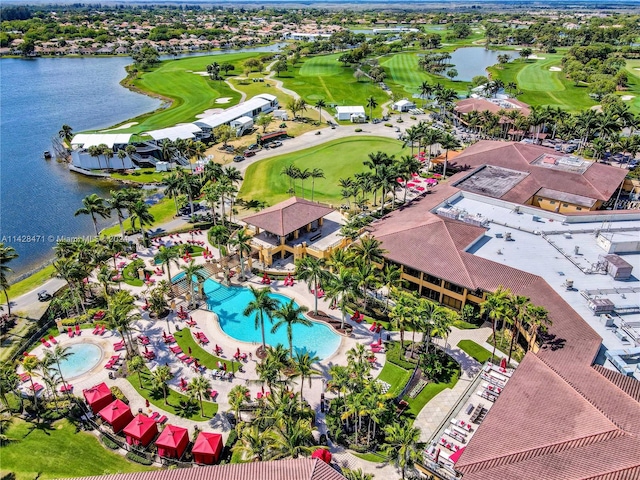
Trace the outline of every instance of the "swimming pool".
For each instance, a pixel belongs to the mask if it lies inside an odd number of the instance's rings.
[[[90,343],[81,343],[69,346],[69,351],[72,355],[60,362],[60,369],[65,381],[81,375],[93,369],[100,361],[102,357],[102,349],[97,345]]]
[[[261,328],[255,328],[255,314],[248,317],[243,315],[243,311],[253,298],[251,291],[244,287],[227,287],[211,279],[204,281],[204,291],[207,297],[208,308],[218,315],[221,328],[228,335],[240,341],[262,343]],[[294,353],[298,351],[316,355],[321,359],[327,358],[335,352],[339,346],[341,339],[330,327],[318,322],[312,322],[312,326],[293,325],[293,343]],[[273,346],[281,344],[288,348],[289,344],[287,339],[286,326],[282,326],[275,334],[271,333],[272,323],[265,318],[265,336],[267,344]],[[275,293],[269,295],[283,304],[291,301],[288,297]]]

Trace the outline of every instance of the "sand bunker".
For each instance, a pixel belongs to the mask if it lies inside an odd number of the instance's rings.
[[[633,95],[623,95],[622,97],[621,95],[621,100],[625,101],[629,101],[636,97]]]
[[[220,113],[224,111],[224,109],[218,108],[213,108],[215,109],[210,109],[206,110],[201,114],[196,115],[196,118],[204,118],[211,115]]]
[[[198,72],[191,72],[197,75],[204,76],[208,77],[209,75],[209,73],[205,71],[202,71]]]
[[[543,60],[546,58],[544,57],[538,57],[538,56],[534,54],[529,56],[528,55],[528,59],[539,60]]]
[[[124,129],[126,129],[138,124],[138,122],[132,122],[121,125],[121,126],[106,130],[101,130],[104,132],[114,131]]]
[[[554,66],[549,68],[549,71],[556,72],[562,71],[563,70],[559,67]]]
[[[230,102],[232,98],[230,97],[223,97],[215,100],[215,103],[218,104],[225,104]]]

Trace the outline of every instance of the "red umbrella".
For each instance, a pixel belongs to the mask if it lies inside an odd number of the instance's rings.
[[[324,449],[316,449],[312,454],[311,458],[316,458],[320,459],[326,463],[330,463],[331,461],[332,456],[330,452],[328,450]]]

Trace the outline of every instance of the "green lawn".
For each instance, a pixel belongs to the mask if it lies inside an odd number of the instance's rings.
[[[497,350],[499,350],[506,356],[508,355],[510,346],[511,338],[512,337],[510,331],[498,330],[496,333],[497,342],[496,345]],[[512,358],[518,362],[522,361],[526,353],[522,347],[516,343],[513,350],[512,354]],[[493,345],[493,334],[486,340],[489,344]]]
[[[30,276],[12,285],[8,292],[10,299],[14,299],[38,287],[50,279],[55,273],[55,269],[53,265],[49,265]],[[6,298],[3,291],[0,295],[0,302],[6,303]]]
[[[148,226],[144,228],[153,228],[158,226],[171,220],[176,215],[175,204],[172,198],[165,197],[157,203],[151,206],[149,210],[155,219],[152,226]],[[120,228],[117,224],[101,231],[101,235],[109,236],[110,235],[120,235]],[[127,219],[123,222],[125,231],[131,228],[131,224],[129,219]],[[138,226],[135,230],[139,231]]]
[[[488,360],[492,358],[491,352],[486,349],[480,345],[470,340],[462,340],[456,345],[463,351],[480,363],[484,364]]]
[[[409,380],[412,372],[402,368],[388,361],[387,361],[384,366],[377,379],[389,383],[391,386],[388,393],[395,397],[395,396],[399,395]]]
[[[571,80],[566,79],[563,72],[553,72],[549,70],[552,66],[560,67],[561,54],[553,54],[541,53],[542,60],[529,60],[525,62],[520,59],[511,62],[499,68],[495,66],[488,69],[493,78],[499,78],[506,83],[515,82],[523,93],[518,99],[533,106],[549,106],[558,107],[571,112],[581,111],[589,108],[598,103],[590,98],[587,86],[575,86]],[[640,82],[630,78],[630,91],[619,93],[628,94],[640,93]]]
[[[416,397],[412,399],[405,397],[405,399],[409,404],[408,412],[413,416],[417,416],[424,406],[438,394],[448,388],[453,388],[457,382],[459,377],[459,373],[452,375],[451,380],[447,383],[430,383],[424,387],[422,391]]]
[[[305,99],[309,106],[305,115],[318,120],[319,114],[313,106],[317,101],[322,99],[329,105],[359,105],[365,107],[367,99],[372,95],[376,100],[379,106],[373,110],[373,117],[381,117],[381,105],[391,98],[377,85],[366,79],[357,82],[353,75],[355,69],[351,66],[345,66],[336,59],[342,54],[332,54],[306,58],[299,64],[290,67],[287,72],[282,72],[276,79],[282,80],[284,86],[296,92]],[[368,115],[369,108],[365,108]]]
[[[218,369],[218,362],[221,362],[227,365],[228,372],[232,370],[232,365],[231,361],[216,356],[208,352],[196,342],[189,328],[184,328],[178,332],[174,332],[174,336],[178,344],[186,354],[191,347],[191,355],[198,360],[199,363],[211,370]],[[207,346],[212,349],[215,348],[215,342],[212,342]],[[236,361],[235,370],[237,371],[238,364]],[[230,354],[235,352],[226,352]]]
[[[112,173],[111,177],[115,179],[146,184],[147,183],[159,183],[163,182],[164,178],[173,172],[158,172],[153,168],[142,168],[131,174],[116,172]]]
[[[302,170],[320,168],[324,171],[325,178],[317,179],[315,183],[315,192],[314,199],[336,205],[343,203],[338,180],[366,170],[362,162],[368,159],[368,154],[380,151],[399,157],[410,153],[409,148],[403,148],[402,142],[386,138],[362,136],[364,137],[349,137],[337,140],[315,147],[267,159],[253,164],[247,169],[244,181],[238,196],[246,200],[259,199],[272,205],[289,197],[288,191],[289,185],[288,177],[280,174],[282,167],[293,163]],[[305,198],[311,198],[311,180],[306,180],[305,185]],[[300,182],[297,182],[296,194],[301,197]]]
[[[172,101],[170,108],[161,108],[151,113],[127,120],[126,124],[132,121],[139,124],[118,131],[118,133],[136,133],[173,126],[178,123],[194,121],[197,115],[210,108],[227,107],[238,102],[241,95],[234,91],[223,81],[212,81],[208,77],[194,73],[206,71],[206,66],[214,62],[223,63],[227,62],[235,65],[235,70],[230,73],[230,77],[239,74],[243,69],[242,65],[248,58],[260,55],[259,53],[249,53],[245,52],[225,55],[207,56],[199,56],[161,62],[159,66],[148,72],[144,72],[140,77],[132,82],[134,88]],[[229,97],[233,100],[228,104],[216,104],[215,100],[221,97]]]
[[[142,382],[143,386],[141,389],[137,373],[129,375],[127,379],[140,395],[146,399],[152,404],[160,409],[173,414],[178,414],[180,401],[186,401],[188,397],[171,388],[167,388],[167,404],[164,403],[164,399],[162,393],[155,395],[152,387],[151,378],[151,374],[147,368],[142,373]],[[204,410],[204,418],[200,414],[200,408],[198,403],[197,412],[190,419],[196,421],[206,421],[214,417],[218,410],[218,404],[206,401],[203,402]]]
[[[419,93],[419,87],[424,80],[431,84],[439,83],[448,88],[456,90],[459,95],[467,95],[469,82],[457,81],[453,81],[446,77],[428,73],[422,70],[418,65],[419,56],[417,52],[407,53],[395,54],[381,59],[380,64],[386,69],[388,76],[385,82],[395,93],[411,98],[413,94]]]
[[[123,457],[104,448],[97,438],[85,432],[77,432],[75,426],[66,420],[57,421],[49,427],[32,428],[35,425],[15,418],[6,433],[9,438],[16,440],[0,448],[1,472],[15,472],[17,480],[48,479],[87,476],[146,471],[154,470],[128,461]]]
[[[257,95],[267,93],[276,96],[281,107],[284,108],[291,99],[291,97],[280,90],[274,87],[274,81],[267,79],[263,82],[253,82],[251,78],[262,74],[251,74],[249,80],[243,77],[239,78],[234,78],[229,80],[237,89],[247,94],[247,99],[251,98]],[[277,122],[276,121],[269,126],[273,129]]]

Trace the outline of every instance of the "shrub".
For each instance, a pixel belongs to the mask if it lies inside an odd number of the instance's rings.
[[[117,450],[119,449],[119,445],[110,439],[109,437],[102,435],[101,438],[102,443],[108,448],[112,450]]]
[[[362,132],[362,128],[357,128],[356,127],[355,132]]]
[[[122,391],[121,391],[119,387],[115,386],[111,386],[110,389],[112,393],[115,398],[120,400],[126,404],[128,405],[129,401]]]
[[[392,124],[390,123],[385,123],[384,126],[387,127],[392,127]]]
[[[224,447],[221,457],[221,463],[229,463],[231,459],[232,453],[232,449],[238,439],[237,431],[234,429],[230,431],[230,432]]]
[[[148,466],[152,465],[152,461],[145,457],[140,455],[133,452],[129,452],[126,454],[126,458],[136,463],[137,463]]]
[[[352,443],[351,442],[348,446],[349,449],[354,451],[358,453],[366,453],[369,451],[369,447],[367,445],[363,445]]]
[[[412,120],[416,120],[418,118],[415,116],[410,116],[411,121]]]
[[[414,363],[410,362],[405,359],[403,350],[399,342],[389,342],[387,345],[387,361],[388,361],[404,369],[409,370],[413,370],[416,366]]]

